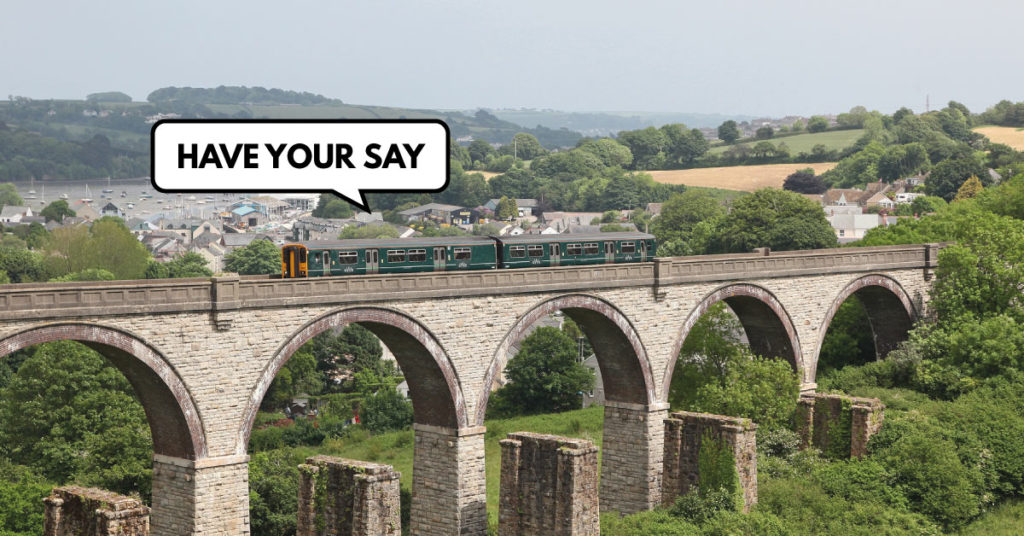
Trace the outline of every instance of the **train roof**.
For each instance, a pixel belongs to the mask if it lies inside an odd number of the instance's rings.
[[[646,240],[655,238],[653,235],[640,232],[610,232],[606,233],[593,233],[537,235],[498,236],[494,238],[503,243],[511,244],[518,243],[528,243],[569,242],[601,241],[614,240]]]
[[[311,249],[338,248],[400,247],[405,248],[421,246],[423,247],[472,246],[495,244],[492,238],[480,236],[459,236],[455,237],[421,237],[374,239],[346,239],[311,241],[290,242],[294,244],[299,244]]]

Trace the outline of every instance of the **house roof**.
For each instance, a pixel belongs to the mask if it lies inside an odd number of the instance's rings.
[[[249,214],[253,212],[258,212],[258,210],[251,206],[241,206],[230,211],[234,214],[238,216],[244,216]]]
[[[464,207],[439,203],[429,203],[427,204],[405,210],[399,212],[399,214],[406,216],[413,216],[434,210],[450,212],[464,208]]]
[[[120,209],[115,205],[112,202],[108,202],[107,204],[102,207],[101,212],[107,212],[111,211],[116,212],[120,212]]]
[[[4,218],[8,218],[16,216],[24,216],[29,210],[30,212],[30,207],[23,206],[7,205],[0,209],[0,217]]]

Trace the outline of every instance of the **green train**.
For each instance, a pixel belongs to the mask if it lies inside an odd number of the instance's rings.
[[[314,241],[285,244],[281,250],[281,278],[297,278],[382,273],[406,273],[438,271],[501,269],[619,263],[646,262],[656,256],[656,242],[653,235],[636,232],[617,233],[538,235],[526,235],[495,237],[460,237]]]

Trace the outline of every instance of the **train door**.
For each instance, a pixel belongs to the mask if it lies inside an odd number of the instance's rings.
[[[647,244],[646,240],[638,240],[639,251],[640,257],[640,261],[643,262],[647,260]]]
[[[559,266],[560,262],[560,244],[550,244],[550,266]]]
[[[446,247],[434,247],[433,250],[433,262],[435,271],[445,271],[446,255]]]
[[[615,242],[608,241],[604,243],[605,259],[606,263],[615,263]]]
[[[366,259],[366,273],[377,273],[379,269],[379,253],[377,249],[365,249]]]

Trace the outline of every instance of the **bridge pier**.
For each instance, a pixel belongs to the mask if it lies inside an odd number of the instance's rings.
[[[661,501],[665,420],[668,416],[669,404],[647,405],[608,401],[605,405],[600,488],[600,508],[601,512],[616,511],[622,514],[629,514],[654,509]]]
[[[413,424],[415,438],[411,518],[411,534],[419,536],[459,536],[463,535],[484,536],[487,531],[485,455],[484,435],[485,427],[450,428],[420,424]]]
[[[155,454],[153,462],[153,489],[151,531],[152,536],[229,536],[248,535],[250,531],[249,519],[248,456],[229,456],[191,460]]]

